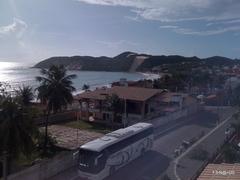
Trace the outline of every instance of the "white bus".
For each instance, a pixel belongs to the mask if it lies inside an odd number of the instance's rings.
[[[146,123],[138,123],[133,125],[126,128],[117,130],[106,135],[102,137],[87,143],[81,146],[79,152],[79,157],[78,161],[79,173],[80,176],[91,180],[101,180],[110,175],[114,173],[116,170],[130,162],[138,157],[148,150],[150,150],[153,144],[153,125]]]

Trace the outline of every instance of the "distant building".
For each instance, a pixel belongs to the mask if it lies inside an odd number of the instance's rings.
[[[112,83],[112,87],[117,86],[133,87],[137,87],[148,88],[153,88],[153,82],[152,80],[148,80],[144,79],[146,80],[132,81],[127,81],[127,80],[123,78],[121,79],[119,80],[121,81],[115,82]]]
[[[240,180],[240,164],[228,164],[222,163],[224,164],[208,164],[200,175],[197,179],[198,180]]]
[[[230,78],[226,80],[225,85],[225,89],[230,89],[228,88],[233,89],[234,89],[238,86],[240,85],[240,78],[237,76],[233,76],[235,77],[230,77]]]
[[[185,93],[179,93],[167,92],[163,92],[158,98],[158,107],[159,113],[160,111],[162,115],[167,115],[177,111],[187,109],[189,114],[193,113],[197,111],[198,107],[197,99],[194,98]]]

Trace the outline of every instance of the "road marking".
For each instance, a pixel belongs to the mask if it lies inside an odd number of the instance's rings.
[[[177,167],[179,160],[183,157],[194,148],[202,142],[208,137],[213,134],[213,133],[221,127],[234,116],[232,115],[235,114],[239,111],[235,111],[235,113],[234,113],[227,118],[217,126],[213,129],[207,134],[199,140],[196,142],[189,148],[183,153],[175,159],[173,163],[174,163],[174,176],[175,176],[177,180],[181,180],[181,179],[177,173]]]

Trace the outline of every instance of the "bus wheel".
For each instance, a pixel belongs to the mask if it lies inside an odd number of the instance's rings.
[[[116,170],[114,166],[113,166],[111,167],[110,168],[110,175],[113,175],[114,174]]]

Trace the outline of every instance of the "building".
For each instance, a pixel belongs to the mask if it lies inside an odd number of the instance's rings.
[[[197,111],[198,110],[198,106],[197,99],[194,98],[185,93],[163,92],[160,96],[159,95],[157,100],[158,102],[158,111],[159,111],[161,115],[167,115],[172,113],[175,112],[183,110],[188,110],[188,114],[191,114]]]
[[[75,99],[79,100],[80,106],[80,119],[85,120],[106,123],[110,123],[121,124],[125,125],[129,123],[129,121],[134,119],[139,120],[152,117],[156,113],[156,109],[157,105],[155,104],[155,100],[160,94],[164,92],[163,90],[146,88],[118,86],[115,86],[110,88],[99,88],[93,91],[88,91],[78,95]],[[113,95],[118,96],[119,100],[119,104],[117,112],[113,112],[111,108],[107,99]]]
[[[239,180],[240,178],[240,164],[228,164],[222,163],[224,164],[208,164],[200,175],[197,179],[198,180]]]
[[[135,87],[149,88],[153,88],[153,81],[149,79],[147,79],[136,81],[128,81],[124,78],[120,79],[120,81],[114,82],[112,83],[112,87],[116,86]]]
[[[160,116],[165,116],[169,114],[174,112],[188,109],[190,111],[194,111],[197,107],[197,102],[194,98],[182,93],[174,93],[168,92],[164,90],[145,88],[135,87],[116,86],[109,88],[99,88],[93,91],[88,91],[83,93],[76,96],[76,100],[79,101],[80,106],[80,110],[79,117],[81,120],[92,121],[100,123],[113,123],[117,125],[123,125],[123,126]],[[109,99],[112,95],[116,95],[119,99],[117,110],[114,112],[109,103]]]

